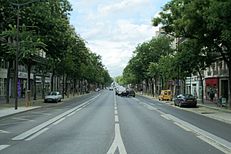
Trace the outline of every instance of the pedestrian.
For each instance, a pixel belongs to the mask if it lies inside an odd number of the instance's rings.
[[[213,101],[215,94],[212,90],[211,90],[209,94],[210,96],[211,101],[213,102]]]

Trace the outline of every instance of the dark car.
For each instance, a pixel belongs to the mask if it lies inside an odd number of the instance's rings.
[[[180,107],[185,106],[195,107],[197,106],[197,102],[196,97],[192,96],[194,95],[188,94],[181,94],[177,96],[174,100],[174,104],[176,107],[176,105]]]
[[[136,97],[135,96],[135,91],[131,89],[126,91],[128,91],[128,96]]]
[[[122,96],[130,97],[129,96],[135,97],[135,91],[131,89],[128,89],[124,91],[121,93],[121,97]]]

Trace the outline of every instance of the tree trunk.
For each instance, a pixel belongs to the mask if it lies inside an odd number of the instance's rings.
[[[202,99],[201,97],[202,101],[202,104],[204,104],[204,93],[203,88],[204,90],[203,82],[202,75],[199,69],[198,72],[199,74],[201,87],[202,91],[201,89],[202,93]]]
[[[31,90],[30,76],[31,70],[31,63],[29,61],[27,67],[28,65],[27,69],[28,68],[27,72],[28,72],[27,76],[28,74],[27,79],[27,90]]]
[[[228,102],[228,108],[231,109],[231,65],[229,62],[227,65],[229,72],[229,90],[227,104]]]
[[[46,73],[42,72],[42,99],[46,98],[45,97],[45,74]]]
[[[36,73],[34,71],[34,84],[33,88],[34,86],[33,92],[34,90],[34,100],[36,100],[37,93],[36,95],[37,91],[36,90]]]
[[[55,90],[54,89],[54,78],[55,72],[53,67],[52,71],[51,82],[51,91]]]
[[[10,79],[11,69],[13,65],[13,61],[11,59],[8,64],[7,73],[7,77],[6,92],[6,103],[9,104],[10,94],[10,86],[9,88],[10,84]]]
[[[69,98],[69,93],[70,93],[69,89],[68,80],[68,75],[66,75],[65,82],[65,90],[67,98]]]
[[[62,85],[62,96],[64,100],[64,95],[66,94],[65,87],[65,73],[63,74]]]
[[[154,88],[154,79],[152,77],[151,82],[151,86],[152,94],[153,98],[155,96],[154,93],[155,95]]]

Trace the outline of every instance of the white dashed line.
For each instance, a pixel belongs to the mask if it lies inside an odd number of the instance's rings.
[[[11,145],[0,145],[0,151],[10,146]]]
[[[114,118],[115,116],[115,136],[112,144],[107,153],[108,154],[114,154],[118,147],[118,149],[120,154],[127,154],[125,147],[123,143],[120,131],[119,120],[118,115],[117,104],[115,95],[114,94],[114,99],[115,113]]]
[[[2,130],[0,130],[0,133],[5,133],[6,134],[10,133],[10,132]]]
[[[28,141],[29,141],[35,138],[49,129],[50,128],[45,128],[41,130],[36,133],[30,137],[25,140]]]

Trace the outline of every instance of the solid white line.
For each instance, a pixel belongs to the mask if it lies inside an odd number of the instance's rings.
[[[30,121],[35,121],[33,120],[23,118],[19,118],[15,117],[17,118],[11,118],[15,120]]]
[[[77,111],[75,111],[71,113],[66,116],[69,117],[75,114]]]
[[[107,154],[114,154],[118,146],[119,152],[121,154],[127,154],[125,147],[123,143],[120,131],[120,127],[118,123],[116,123],[115,126],[115,137],[113,142],[109,150],[108,150]]]
[[[114,110],[117,110],[117,107],[115,105]]]
[[[185,130],[187,131],[191,131],[191,130],[184,126],[176,122],[173,123],[178,126],[179,127],[180,127]]]
[[[197,137],[201,138],[199,139],[204,138],[202,139],[206,138],[210,140],[211,141],[206,143],[208,143],[216,148],[220,150],[222,148],[224,149],[221,151],[226,151],[227,153],[231,153],[231,142],[228,141],[224,139],[214,135],[193,125],[178,118],[172,115],[168,114],[164,115],[166,116],[174,122],[176,122],[180,125],[181,125],[189,130],[194,133],[197,134]],[[215,143],[216,144],[211,144],[211,143]],[[207,141],[209,140],[205,140],[203,141]],[[216,146],[213,145],[218,145]],[[219,145],[219,149],[218,147]]]
[[[66,119],[64,118],[62,118],[57,121],[52,124],[55,125],[56,125],[62,121]]]
[[[2,130],[0,130],[0,133],[7,133],[5,134],[9,133],[10,133],[10,132]]]
[[[0,145],[0,151],[10,146],[11,145]]]
[[[27,131],[11,139],[14,140],[22,140],[44,128],[60,119],[71,113],[75,111],[79,108],[80,108],[91,101],[95,99],[99,96],[100,96],[100,94],[98,95],[97,96],[93,98],[78,106],[74,107],[74,108],[67,111],[47,121]]]
[[[35,133],[35,134],[30,137],[25,140],[28,141],[29,141],[35,138],[49,129],[50,128],[45,128],[41,130]]]
[[[225,153],[226,154],[230,154],[231,152],[231,150],[227,148],[222,146],[219,144],[218,144],[209,138],[208,138],[204,136],[199,135],[198,137],[197,135],[198,138],[207,143],[208,143],[219,150]]]
[[[117,109],[116,111],[115,109],[114,114],[117,115],[118,113]]]

